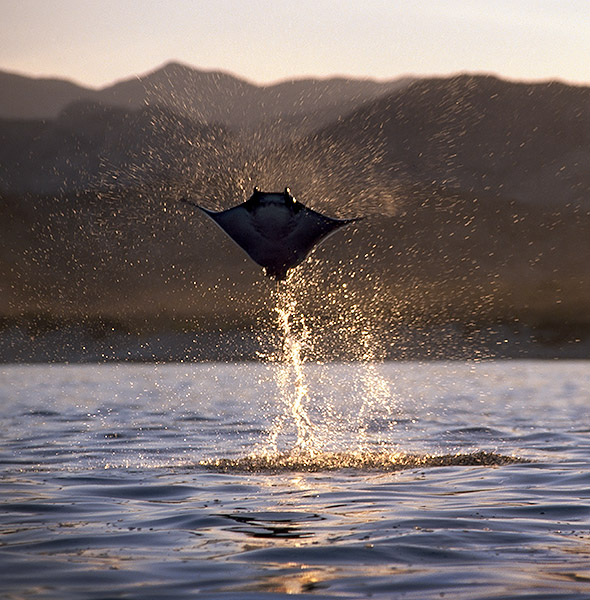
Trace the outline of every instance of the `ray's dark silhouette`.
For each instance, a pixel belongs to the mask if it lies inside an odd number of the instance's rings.
[[[227,210],[218,212],[209,210],[187,199],[180,200],[199,209],[212,219],[221,229],[257,263],[264,268],[267,276],[280,281],[286,279],[287,272],[301,263],[317,244],[342,227],[355,222],[360,219],[335,219],[317,212],[298,202],[287,187],[283,192],[262,192],[255,186],[252,196],[246,202]]]

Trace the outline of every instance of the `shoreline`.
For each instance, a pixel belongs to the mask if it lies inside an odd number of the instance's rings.
[[[26,327],[13,325],[0,330],[0,364],[55,363],[79,364],[117,362],[159,363],[174,362],[230,362],[255,361],[280,355],[281,343],[276,331],[251,329],[211,330],[176,332],[167,330],[138,333],[119,331],[97,334],[80,324],[43,332],[31,333]],[[399,326],[393,330],[377,332],[374,337],[374,360],[473,360],[496,359],[590,359],[590,332],[585,328],[577,333],[553,328],[514,327],[504,324],[482,327],[469,331],[456,324],[414,329],[408,326]],[[362,359],[354,347],[329,343],[319,338],[314,348],[308,349],[306,359],[310,361],[338,361],[351,362]]]

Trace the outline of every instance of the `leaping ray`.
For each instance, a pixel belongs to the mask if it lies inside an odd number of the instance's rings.
[[[310,252],[312,248],[338,229],[359,219],[333,219],[306,207],[295,199],[286,187],[284,192],[262,192],[255,186],[253,195],[245,202],[228,210],[216,212],[206,209],[187,199],[180,200],[196,207],[213,219],[217,225],[257,263],[263,267],[267,276],[279,280],[285,280],[288,270],[300,264]]]

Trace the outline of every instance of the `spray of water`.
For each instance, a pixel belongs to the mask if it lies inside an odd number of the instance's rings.
[[[304,366],[305,359],[305,348],[312,343],[310,332],[306,325],[304,316],[297,312],[296,300],[290,298],[288,293],[280,289],[277,293],[277,301],[276,312],[278,316],[278,326],[283,338],[282,355],[280,364],[276,372],[276,378],[281,399],[284,406],[284,412],[276,417],[269,436],[270,447],[276,450],[278,446],[278,439],[288,425],[288,420],[292,421],[296,434],[295,442],[293,447],[295,451],[306,451],[313,454],[317,451],[318,442],[310,416],[307,409],[310,399],[306,381]]]
[[[327,308],[325,312],[306,311],[306,301],[316,288],[326,290],[326,280],[313,269],[309,272],[304,268],[294,271],[285,283],[280,283],[271,293],[269,303],[274,316],[272,336],[268,329],[261,334],[261,341],[276,340],[276,346],[262,356],[275,383],[276,397],[267,403],[266,411],[270,424],[267,434],[247,457],[254,464],[261,460],[277,465],[292,461],[310,466],[338,456],[355,454],[357,462],[370,451],[391,452],[394,448],[393,436],[396,400],[391,384],[379,373],[380,341],[371,323],[371,307],[361,307],[359,299],[350,290],[343,272],[334,273],[332,285],[344,292],[339,295],[327,293]],[[348,345],[346,375],[342,377],[343,371],[326,368],[325,361],[330,358],[328,349],[336,337],[340,344]],[[330,302],[337,303],[337,310],[331,310]]]

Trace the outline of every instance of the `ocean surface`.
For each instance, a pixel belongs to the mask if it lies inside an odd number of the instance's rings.
[[[358,598],[545,599],[590,598],[590,363],[586,361],[408,362],[324,364],[284,363],[133,365],[0,365],[0,598],[5,599],[227,599]]]

